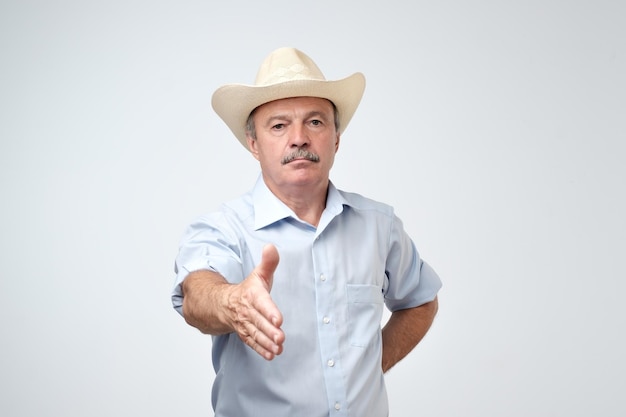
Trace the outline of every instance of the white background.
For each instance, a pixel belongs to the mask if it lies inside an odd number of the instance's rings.
[[[169,303],[174,261],[182,231],[192,219],[251,188],[259,168],[210,108],[210,95],[220,85],[232,82],[251,83],[263,58],[276,47],[296,46],[311,56],[331,80],[362,71],[369,82],[361,105],[346,132],[331,177],[338,186],[394,205],[427,262],[443,277],[439,315],[422,345],[388,374],[392,416],[626,416],[625,328],[626,170],[626,7],[623,1],[317,1],[31,1],[3,0],[0,4],[0,401],[2,416],[211,416],[210,339],[185,324]]]

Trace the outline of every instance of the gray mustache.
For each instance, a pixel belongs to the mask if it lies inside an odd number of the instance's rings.
[[[319,156],[309,151],[302,148],[298,148],[297,150],[284,157],[281,161],[281,164],[284,165],[291,162],[295,159],[302,158],[314,162],[319,162]]]

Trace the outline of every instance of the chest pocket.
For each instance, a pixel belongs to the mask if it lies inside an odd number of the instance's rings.
[[[373,285],[363,285],[347,284],[348,314],[348,321],[350,328],[350,341],[351,345],[361,347],[367,346],[380,337],[380,323],[382,318],[383,306],[383,297],[381,288]]]

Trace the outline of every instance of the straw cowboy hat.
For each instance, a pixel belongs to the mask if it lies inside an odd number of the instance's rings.
[[[340,80],[333,81],[327,80],[312,59],[302,52],[294,48],[285,47],[273,51],[263,62],[258,72],[254,85],[228,84],[217,89],[212,96],[212,107],[231,130],[244,147],[248,149],[245,131],[247,119],[252,111],[257,107],[263,104],[280,99],[303,96],[325,98],[334,103],[338,110],[340,126],[340,133],[344,131],[355,112],[361,100],[365,86],[365,76],[358,72]]]

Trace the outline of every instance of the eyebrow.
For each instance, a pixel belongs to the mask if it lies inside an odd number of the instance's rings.
[[[326,115],[323,111],[316,110],[312,110],[304,115],[304,120],[307,120],[311,118],[316,117],[322,119],[326,121],[329,120]],[[270,126],[274,121],[279,120],[291,120],[290,116],[283,114],[278,114],[272,116],[266,121],[265,126]]]

